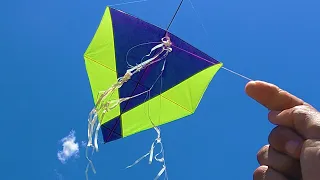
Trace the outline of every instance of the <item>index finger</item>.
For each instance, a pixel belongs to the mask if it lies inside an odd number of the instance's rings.
[[[248,95],[249,96],[270,110],[276,111],[280,111],[291,108],[295,106],[302,105],[304,104],[304,101],[289,93],[288,92],[281,89],[277,86],[266,82],[260,81],[251,81],[246,85],[245,90]]]

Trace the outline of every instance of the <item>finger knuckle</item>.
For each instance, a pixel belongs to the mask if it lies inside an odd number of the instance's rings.
[[[305,130],[307,134],[306,135],[307,138],[320,138],[320,113],[316,110],[310,107],[305,105],[300,105],[302,106],[296,106],[292,111],[294,119],[295,127],[301,127]]]
[[[262,166],[258,167],[254,172],[253,175],[253,180],[264,180],[265,178],[265,174],[268,168],[267,166]]]
[[[301,105],[299,106],[295,106],[292,111],[292,113],[294,116],[303,118],[307,116],[308,116],[309,112],[308,107],[305,106],[305,105]]]
[[[308,139],[304,141],[304,148],[307,147],[314,147],[320,151],[320,139]],[[319,155],[320,157],[320,152]]]
[[[268,153],[269,145],[266,145],[264,146],[258,151],[257,156],[257,160],[260,165],[267,165]]]

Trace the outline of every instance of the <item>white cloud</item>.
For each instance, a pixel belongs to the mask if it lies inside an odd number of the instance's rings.
[[[63,163],[65,163],[69,158],[74,157],[78,157],[79,155],[79,144],[76,142],[75,131],[72,130],[69,134],[69,135],[65,137],[62,139],[61,140],[63,148],[63,150],[58,152],[57,155],[58,159]]]

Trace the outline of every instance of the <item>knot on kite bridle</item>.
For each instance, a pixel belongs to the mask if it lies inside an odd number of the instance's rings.
[[[161,40],[163,45],[163,48],[165,51],[172,52],[172,48],[171,47],[172,43],[169,36],[165,36],[167,37],[163,37]]]

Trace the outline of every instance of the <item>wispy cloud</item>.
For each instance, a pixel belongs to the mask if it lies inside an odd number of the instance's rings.
[[[75,131],[72,130],[69,134],[69,135],[60,140],[62,143],[63,149],[62,151],[58,151],[57,156],[59,160],[63,163],[66,163],[67,160],[72,157],[79,157],[79,144],[76,142]]]

